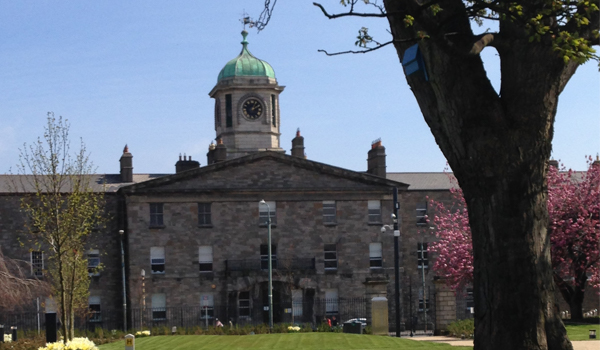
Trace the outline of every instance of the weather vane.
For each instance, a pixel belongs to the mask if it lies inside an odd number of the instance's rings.
[[[244,31],[246,29],[246,25],[248,25],[250,29],[251,28],[255,26],[255,23],[244,10],[243,14],[242,15],[242,19],[240,19],[240,23],[241,21],[244,27]]]

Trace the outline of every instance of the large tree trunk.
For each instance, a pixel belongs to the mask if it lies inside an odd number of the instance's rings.
[[[547,232],[548,219],[546,174],[551,147],[552,129],[559,94],[577,66],[566,64],[552,52],[551,46],[543,43],[530,43],[527,35],[507,23],[500,24],[504,34],[493,43],[501,56],[502,84],[500,95],[493,89],[478,54],[468,54],[474,40],[462,1],[456,0],[442,0],[439,4],[443,10],[435,17],[410,7],[412,2],[387,0],[385,4],[397,51],[400,59],[408,47],[416,43],[405,40],[415,36],[415,30],[425,31],[431,37],[418,43],[426,65],[429,82],[415,75],[406,77],[422,110],[423,115],[462,188],[467,205],[473,238],[475,321],[475,350],[538,349],[563,350],[572,349],[555,303],[555,293],[550,256],[550,242]],[[415,27],[407,27],[402,19],[407,12],[415,15]]]

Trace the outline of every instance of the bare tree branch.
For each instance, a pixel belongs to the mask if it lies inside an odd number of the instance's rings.
[[[346,54],[355,54],[366,53],[377,50],[394,42],[398,42],[398,40],[392,40],[385,43],[379,45],[375,47],[366,49],[364,50],[357,50],[359,51],[353,50],[344,51],[340,52],[330,53],[325,50],[320,49],[318,52],[322,52],[329,56],[332,56]],[[415,41],[420,40],[419,38],[415,38],[416,39],[402,40],[400,41]]]
[[[11,310],[26,304],[38,296],[46,295],[49,291],[50,287],[48,283],[40,280],[28,277],[27,269],[28,262],[11,259],[3,255],[0,249],[0,309]]]
[[[387,13],[357,13],[353,11],[353,7],[349,12],[337,14],[329,14],[321,4],[314,2],[313,1],[313,5],[319,7],[323,13],[328,19],[332,19],[349,16],[362,17],[376,17],[383,18],[387,17]]]

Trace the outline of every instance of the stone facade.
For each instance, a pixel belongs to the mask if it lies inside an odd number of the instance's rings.
[[[108,219],[105,227],[100,229],[88,237],[86,245],[91,250],[98,250],[100,262],[102,267],[100,272],[91,277],[90,286],[90,296],[99,298],[102,305],[107,309],[122,309],[122,303],[120,237],[118,231],[120,216],[118,208],[118,199],[116,193],[108,192],[105,198],[105,214]],[[11,192],[2,192],[0,196],[0,246],[4,254],[9,257],[23,262],[22,267],[26,270],[31,270],[31,252],[40,250],[44,252],[43,258],[45,270],[48,265],[48,254],[47,247],[43,246],[39,247],[27,230],[24,215],[20,208],[22,194]],[[33,309],[36,301],[32,300],[31,304],[24,306],[26,310]],[[43,306],[49,295],[39,295]],[[43,280],[47,276],[38,276]]]
[[[259,221],[259,200],[264,199],[275,203],[272,231],[272,244],[276,247],[277,267],[273,275],[274,285],[281,303],[291,304],[290,290],[300,291],[303,298],[326,298],[326,291],[335,290],[338,298],[344,299],[387,294],[388,273],[393,264],[390,260],[385,234],[381,232],[381,217],[388,217],[391,212],[391,189],[395,186],[406,188],[404,184],[369,175],[357,173],[274,152],[256,154],[121,189],[127,203],[127,236],[129,251],[130,285],[139,282],[137,271],[151,271],[151,247],[161,247],[164,251],[164,270],[146,279],[146,295],[165,294],[166,306],[201,305],[202,295],[213,295],[215,305],[227,305],[227,315],[220,315],[238,321],[238,293],[250,292],[250,308],[261,308],[267,276],[261,263],[261,245],[267,245],[267,227]],[[199,272],[199,247],[211,247],[213,260],[210,271]],[[384,249],[381,266],[370,267],[370,243],[379,243]],[[161,203],[163,212],[161,227],[152,227],[149,203]],[[199,203],[210,203],[210,225],[200,225],[198,219]],[[369,223],[368,201],[380,201],[382,210],[379,220]],[[325,268],[325,245],[335,247],[336,269]],[[323,201],[335,201],[335,220],[324,222]],[[304,313],[304,321],[315,323],[320,315]],[[284,320],[285,316],[275,309],[275,321]]]

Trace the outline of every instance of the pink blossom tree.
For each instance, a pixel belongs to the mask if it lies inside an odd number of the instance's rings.
[[[599,251],[600,229],[600,161],[592,162],[590,157],[587,172],[560,171],[555,167],[550,167],[548,174],[548,209],[550,221],[548,229],[551,246],[552,263],[554,280],[563,297],[570,307],[573,318],[583,318],[582,305],[587,284],[600,290],[600,255]],[[447,284],[456,291],[473,282],[473,252],[467,208],[461,189],[451,189],[454,199],[451,207],[447,207],[444,203],[430,200],[434,215],[428,219],[439,240],[431,245],[431,249],[437,256],[433,269],[444,278]]]
[[[583,318],[582,307],[586,284],[598,287],[599,263],[600,259],[599,250],[600,228],[600,162],[592,163],[590,158],[588,171],[584,173],[576,173],[571,170],[567,172],[560,172],[554,167],[549,168],[548,181],[548,208],[550,220],[549,230],[551,243],[552,265],[554,272],[554,280],[563,297],[570,307],[573,318]]]

